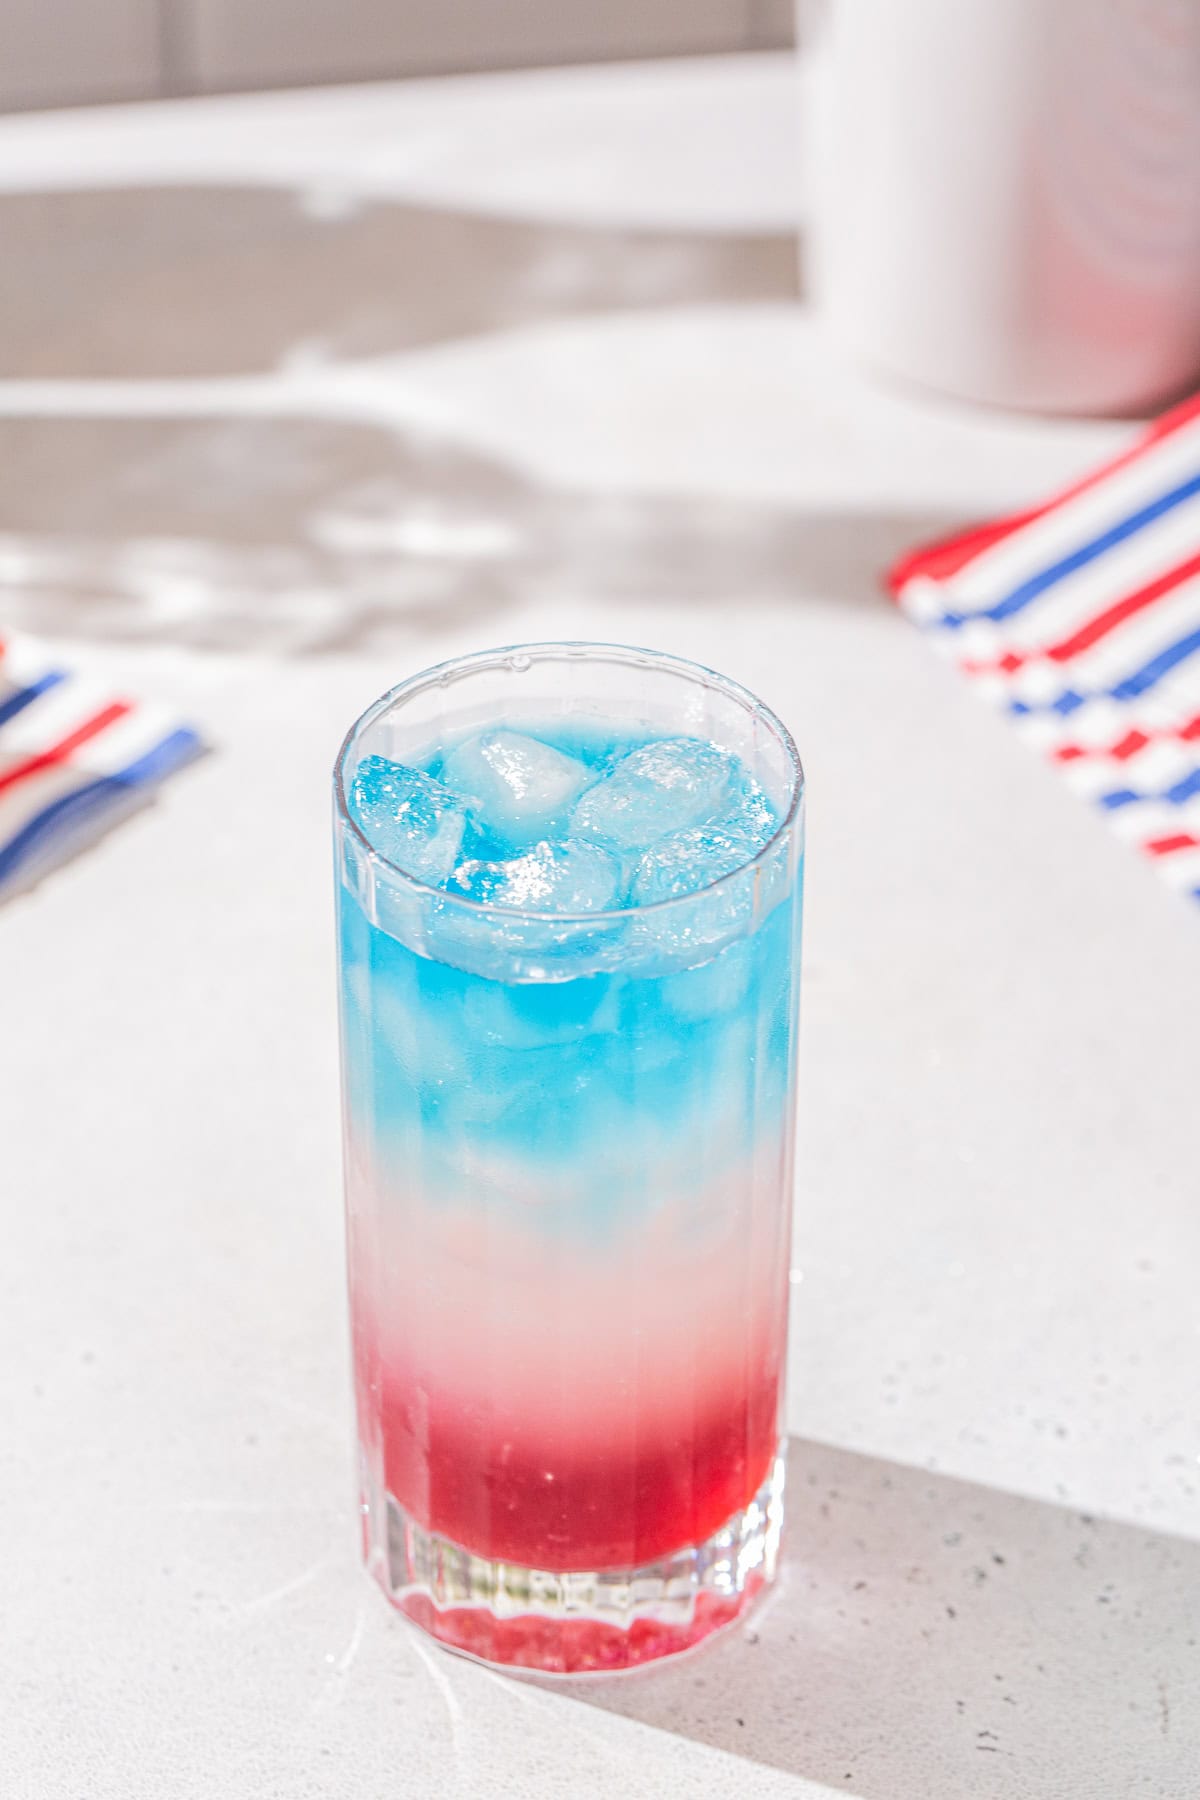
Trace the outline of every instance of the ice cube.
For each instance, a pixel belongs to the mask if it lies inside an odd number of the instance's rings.
[[[375,850],[409,874],[422,881],[437,885],[449,876],[460,853],[468,814],[460,797],[428,774],[378,756],[365,757],[353,777],[349,799],[350,811]]]
[[[702,826],[674,832],[646,850],[638,861],[632,884],[631,898],[635,906],[643,906],[691,894],[743,866],[754,854],[753,846],[742,835],[711,827]]]
[[[444,759],[442,774],[445,784],[470,803],[484,825],[514,845],[529,844],[556,834],[590,775],[584,763],[537,739],[508,729],[491,729],[460,743]]]
[[[774,835],[779,818],[764,792],[752,779],[744,776],[719,815],[689,829],[672,833],[644,851],[634,871],[631,898],[634,905],[642,905],[695,892],[752,860]]]
[[[723,944],[749,930],[754,920],[755,878],[750,871],[709,891],[709,884],[742,869],[755,852],[744,839],[706,825],[671,834],[642,854],[637,864],[631,890],[634,937],[641,949],[663,959],[664,969],[686,967],[707,959]],[[674,905],[658,911],[656,902],[675,901]]]
[[[469,984],[464,1003],[464,1022],[474,1044],[524,1050],[576,1044],[585,1039],[617,1031],[620,1021],[618,995],[609,976],[601,974],[575,980],[521,982],[477,981]]]
[[[742,940],[728,945],[712,959],[700,965],[666,977],[662,985],[663,998],[668,1009],[678,1017],[695,1022],[731,1013],[742,1003],[748,992],[754,972],[753,947],[750,940]]]
[[[499,861],[464,860],[455,871],[450,891],[458,891],[483,904],[534,913],[545,912],[577,913],[607,910],[618,903],[622,882],[622,870],[618,859],[596,844],[568,837],[557,842],[539,841],[533,849],[515,858]]]
[[[728,809],[713,823],[723,832],[744,841],[748,858],[766,846],[779,826],[779,815],[763,790],[753,779],[746,777]]]
[[[582,794],[571,814],[571,832],[620,851],[644,850],[668,834],[703,824],[718,815],[730,800],[737,771],[736,760],[715,746],[695,739],[679,738],[651,742],[625,755],[606,776]]]

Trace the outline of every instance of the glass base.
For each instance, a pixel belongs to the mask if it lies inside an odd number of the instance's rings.
[[[404,1614],[448,1648],[498,1666],[558,1674],[615,1672],[686,1651],[743,1615],[775,1574],[783,1516],[784,1460],[780,1452],[756,1497],[707,1541],[636,1569],[558,1574],[485,1559],[420,1527],[388,1493],[379,1507],[365,1500],[368,1566],[390,1600]]]

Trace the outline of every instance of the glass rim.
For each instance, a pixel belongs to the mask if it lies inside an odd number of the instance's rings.
[[[404,889],[477,915],[548,925],[597,926],[686,906],[737,881],[765,862],[796,825],[807,784],[796,742],[779,717],[747,687],[693,660],[647,648],[590,640],[549,640],[491,648],[447,659],[401,681],[376,699],[351,725],[340,746],[334,766],[334,799],[338,821],[352,833],[372,864],[381,867]],[[587,911],[535,911],[476,900],[420,880],[376,848],[361,829],[347,802],[345,775],[348,758],[363,733],[394,705],[432,686],[446,687],[485,668],[509,668],[520,674],[535,662],[582,662],[592,658],[669,672],[722,693],[768,727],[782,747],[791,773],[787,806],[770,838],[755,854],[722,875],[689,892],[642,905]]]

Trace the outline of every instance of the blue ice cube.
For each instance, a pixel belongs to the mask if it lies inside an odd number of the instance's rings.
[[[732,799],[739,766],[736,759],[713,745],[687,738],[674,738],[648,743],[621,758],[607,775],[581,795],[571,814],[571,834],[584,837],[621,852],[646,849],[667,835],[698,826],[717,817]]]
[[[619,904],[623,873],[618,859],[597,845],[570,837],[556,842],[542,841],[518,857],[500,861],[466,860],[455,870],[450,892],[458,891],[483,904],[534,913],[544,912],[577,913],[603,911]]]
[[[408,874],[431,885],[441,883],[450,875],[459,856],[469,815],[460,797],[437,780],[422,771],[372,755],[361,762],[351,784],[348,807],[374,849]]]
[[[491,729],[463,741],[445,756],[441,772],[444,783],[469,802],[482,824],[514,846],[529,845],[559,833],[573,804],[589,778],[589,771],[581,761],[532,736],[505,729]]]

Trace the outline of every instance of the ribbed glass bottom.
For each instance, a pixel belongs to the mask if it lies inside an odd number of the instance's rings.
[[[561,1674],[617,1671],[686,1651],[742,1615],[775,1574],[783,1514],[784,1462],[781,1452],[754,1500],[704,1543],[635,1569],[584,1573],[553,1573],[485,1559],[418,1526],[390,1494],[365,1497],[367,1564],[395,1607],[452,1650],[495,1664]]]

